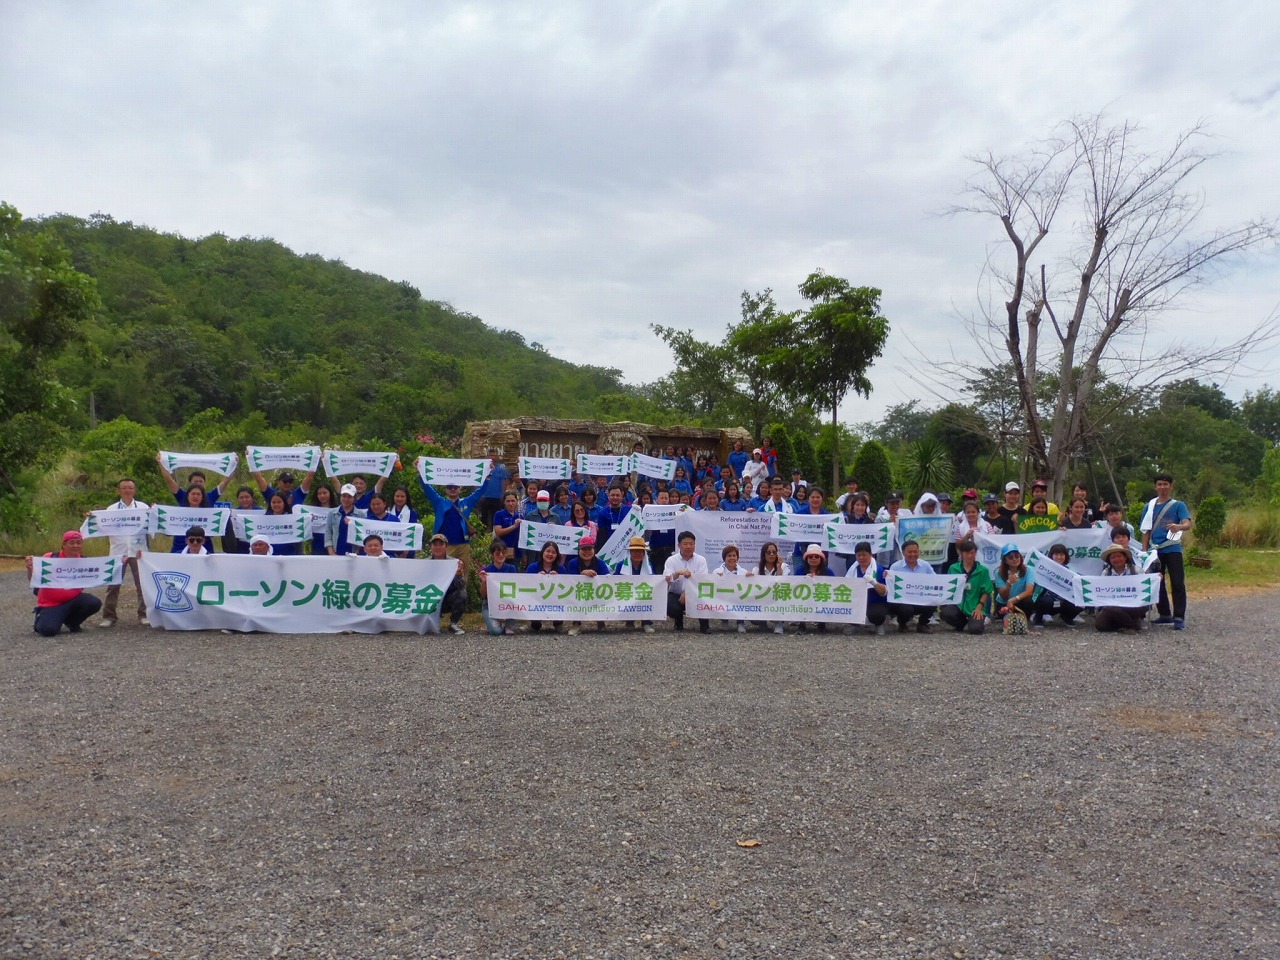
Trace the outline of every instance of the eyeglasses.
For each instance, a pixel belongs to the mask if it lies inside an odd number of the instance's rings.
[[[205,538],[201,536],[187,536],[187,542],[203,542]]]

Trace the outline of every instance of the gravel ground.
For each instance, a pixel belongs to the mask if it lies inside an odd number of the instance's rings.
[[[1280,958],[1277,611],[1278,592],[1192,605],[1188,630],[1119,637],[1053,627],[1030,639],[818,635],[585,633],[582,637],[242,636],[161,633],[132,623],[44,641],[30,631],[30,598],[19,574],[0,575],[0,730],[0,957],[147,958],[599,957]]]

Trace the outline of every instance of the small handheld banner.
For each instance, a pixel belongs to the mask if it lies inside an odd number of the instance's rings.
[[[403,523],[396,521],[381,521],[369,518],[351,517],[350,522],[350,531],[349,542],[362,544],[366,536],[375,534],[382,537],[384,549],[388,552],[411,551],[418,551],[422,549],[424,532],[422,523]]]
[[[1159,573],[1119,576],[1082,576],[1078,578],[1081,596],[1081,605],[1087,607],[1147,607],[1155,602],[1160,579]]]
[[[959,605],[962,601],[966,583],[964,575],[941,575],[915,574],[903,571],[887,570],[885,576],[886,598],[889,602],[917,606]]]
[[[773,537],[781,541],[811,543],[816,542],[825,546],[827,526],[842,519],[840,514],[832,514],[770,513],[773,523]]]
[[[147,506],[130,508],[93,510],[85,520],[80,529],[83,538],[110,537],[130,537],[145,533],[149,522],[150,510]]]
[[[372,452],[348,451],[325,449],[322,460],[326,475],[332,477],[353,474],[376,474],[382,477],[388,477],[394,468],[398,456],[393,452]]]
[[[86,558],[34,557],[30,585],[34,589],[44,588],[65,589],[87,589],[121,584],[124,570],[123,556]]]
[[[562,554],[568,553],[577,554],[578,542],[587,532],[587,528],[577,527],[569,527],[565,525],[526,521],[521,523],[518,540],[518,548],[528,550],[540,550],[547,542],[555,542]]]
[[[631,470],[642,476],[669,481],[673,481],[675,470],[677,465],[675,461],[652,457],[644,454],[633,453],[630,458],[631,464]]]
[[[891,550],[895,533],[895,524],[891,522],[879,524],[861,524],[833,523],[826,526],[826,550],[844,554],[854,554],[859,543],[869,543],[874,554]]]
[[[518,461],[519,476],[524,479],[542,479],[569,480],[572,476],[572,463],[569,459],[549,458],[520,457]]]
[[[578,454],[576,463],[578,472],[585,475],[598,476],[617,476],[630,471],[630,457],[582,454]]]
[[[686,504],[647,504],[642,507],[642,517],[646,531],[662,531],[675,529],[677,516],[691,508]],[[636,513],[634,506],[630,514]]]
[[[250,471],[259,472],[264,470],[281,469],[299,470],[304,473],[314,472],[320,464],[321,450],[320,446],[287,447],[247,446],[246,451],[246,461]]]
[[[666,584],[661,576],[603,576],[591,577],[566,575],[512,574],[487,574],[487,602],[490,615],[497,619],[544,620],[660,620],[666,617]]]
[[[721,554],[724,547],[731,544],[738,547],[743,566],[754,570],[764,545],[773,540],[773,517],[766,513],[759,513],[686,510],[676,517],[677,536],[687,530],[696,536],[695,552],[707,560],[709,568],[713,568],[722,562]]]
[[[920,548],[920,561],[932,564],[941,563],[946,560],[954,518],[945,516],[899,517],[897,538],[900,545],[909,539],[916,541]]]
[[[227,507],[211,508],[197,508],[161,505],[153,505],[149,515],[148,532],[153,535],[161,534],[177,537],[184,536],[189,527],[198,526],[203,528],[208,536],[221,536],[225,534],[232,511]]]
[[[229,630],[275,633],[317,633],[401,631],[438,634],[441,602],[457,570],[457,560],[379,560],[360,557],[302,557],[213,554],[205,556],[144,553],[140,565],[142,588],[151,625],[168,630]]]
[[[1058,563],[1038,551],[1033,551],[1027,561],[1027,566],[1031,570],[1033,582],[1075,606],[1083,606],[1080,591],[1079,578],[1070,568]]]
[[[1032,551],[1047,553],[1052,544],[1063,543],[1071,553],[1070,561],[1073,572],[1084,574],[1100,574],[1104,568],[1101,558],[1101,552],[1110,542],[1109,531],[1098,528],[1087,528],[1030,534],[1004,535],[974,533],[974,539],[978,547],[978,561],[994,573],[1000,565],[1000,550],[1006,543],[1013,543],[1025,557],[1029,557]]]
[[[326,533],[328,518],[338,507],[324,507],[306,504],[301,504],[293,507],[293,514],[306,517],[308,521],[308,533],[313,536]]]
[[[247,512],[236,512],[232,518],[233,529],[237,537],[247,541],[258,535],[264,536],[272,545],[300,542],[309,535],[309,520],[305,515],[295,513],[282,515],[254,514]]]
[[[603,546],[597,545],[597,556],[611,567],[619,563],[628,556],[628,543],[631,538],[643,535],[647,526],[640,511],[632,509],[618,526],[613,529],[609,538]]]
[[[479,486],[485,481],[492,467],[491,461],[484,459],[467,459],[430,457],[420,456],[416,462],[419,475],[423,483],[433,485]]]
[[[171,473],[180,468],[191,468],[209,470],[226,477],[231,476],[235,471],[239,462],[239,455],[233,452],[225,453],[204,454],[181,452],[159,451],[161,459],[166,469]]]
[[[795,576],[751,576],[733,577],[693,577],[686,586],[686,617],[750,620],[850,623],[864,623],[866,618],[867,590],[860,584],[847,578]]]
[[[1020,516],[1018,523],[1018,534],[1055,533],[1059,528],[1059,522],[1057,517],[1046,515],[1033,515],[1025,514]]]

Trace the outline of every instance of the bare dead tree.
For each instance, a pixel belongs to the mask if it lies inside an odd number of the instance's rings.
[[[1051,478],[1055,492],[1062,491],[1070,460],[1099,422],[1090,409],[1099,380],[1124,383],[1131,395],[1180,373],[1221,375],[1280,332],[1274,313],[1234,342],[1193,348],[1173,340],[1152,350],[1156,321],[1188,290],[1206,282],[1231,257],[1277,239],[1277,221],[1261,219],[1199,235],[1196,229],[1204,202],[1189,180],[1212,155],[1202,147],[1207,137],[1200,125],[1183,132],[1162,152],[1142,150],[1135,124],[1114,125],[1100,115],[1069,120],[1057,135],[1017,155],[971,157],[979,171],[966,187],[964,201],[949,211],[994,218],[1002,225],[1004,254],[987,257],[987,282],[1003,301],[1003,311],[984,309],[969,320],[970,330],[992,364],[1011,363],[1025,422],[1025,455],[1035,475]],[[1049,406],[1039,394],[1041,380],[1053,373],[1057,391]]]

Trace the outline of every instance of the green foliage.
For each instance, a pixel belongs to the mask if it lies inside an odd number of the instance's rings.
[[[953,465],[955,475],[963,482],[976,484],[981,482],[979,458],[988,459],[993,449],[987,434],[987,427],[978,411],[974,407],[951,403],[933,413],[928,422],[926,433],[941,443]]]
[[[934,414],[930,410],[920,409],[920,400],[911,400],[890,406],[879,419],[862,425],[862,430],[866,435],[891,448],[905,449],[907,445],[926,436]]]
[[[775,423],[770,426],[768,434],[772,439],[777,453],[777,470],[778,474],[789,480],[791,471],[799,465],[799,460],[791,434],[785,424]]]
[[[858,478],[860,483],[859,489],[867,493],[874,508],[883,502],[886,495],[890,492],[892,484],[892,473],[887,449],[882,444],[874,440],[867,440],[859,449],[854,459],[850,473]]]
[[[814,445],[808,434],[798,432],[793,436],[792,441],[797,463],[802,471],[802,476],[811,486],[816,484],[825,487],[829,487],[829,463],[826,477],[819,469],[818,460]]]
[[[936,437],[926,436],[911,445],[902,460],[902,478],[908,495],[913,503],[926,489],[935,492],[949,489],[954,479],[954,470],[944,445]]]
[[[1207,549],[1217,545],[1227,520],[1227,504],[1225,498],[1220,495],[1213,495],[1200,501],[1195,513],[1194,527],[1197,540]]]
[[[1264,456],[1260,481],[1260,498],[1263,502],[1276,506],[1280,506],[1280,446],[1273,446]]]
[[[824,485],[829,484],[833,466],[840,482],[837,486],[838,490],[843,490],[843,482],[850,472],[846,466],[850,462],[860,443],[860,438],[844,425],[840,424],[833,428],[832,424],[823,424],[819,429],[815,449],[817,464],[815,479],[820,479]]]
[[[135,481],[138,499],[148,503],[170,502],[171,496],[161,477],[156,460],[157,452],[166,446],[167,432],[160,426],[145,426],[121,417],[89,430],[80,438],[75,456],[75,465],[86,477],[81,496],[84,510],[101,508],[118,499],[116,487],[121,479],[128,477]]]
[[[1273,445],[1280,444],[1280,392],[1265,386],[1256,392],[1247,392],[1239,408],[1239,419],[1249,430],[1268,441]]]

